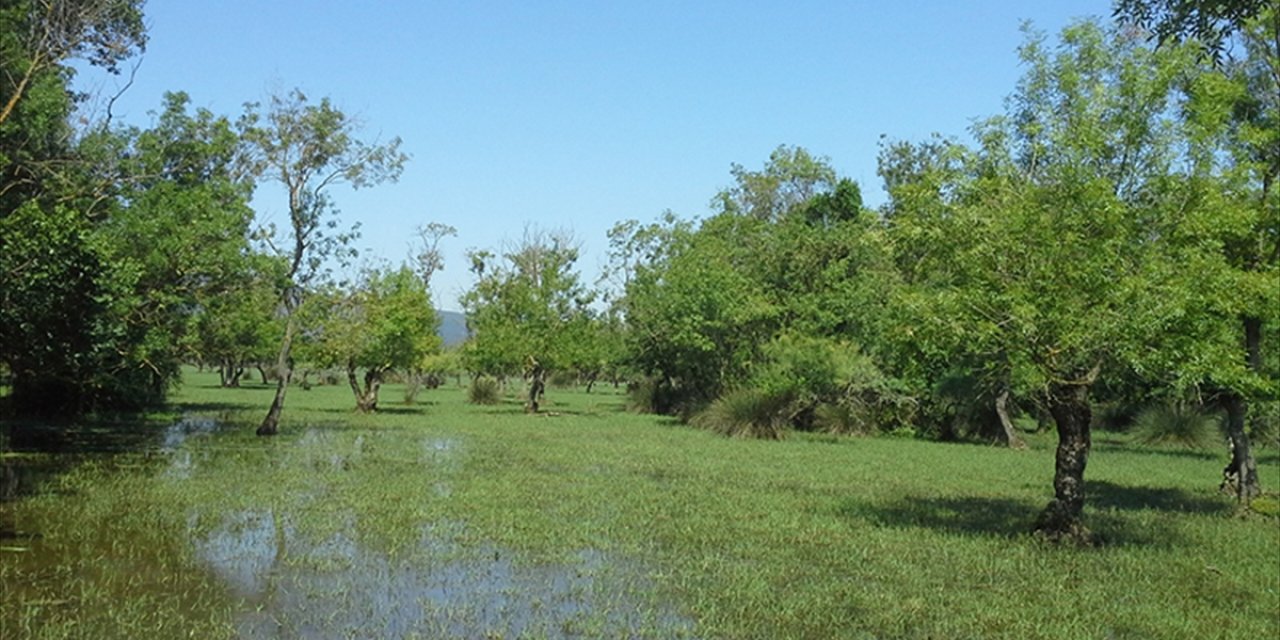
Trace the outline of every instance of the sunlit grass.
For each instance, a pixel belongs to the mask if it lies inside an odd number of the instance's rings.
[[[413,406],[398,405],[399,389],[384,388],[384,409],[374,416],[356,414],[351,393],[341,386],[290,390],[281,436],[263,440],[251,433],[271,397],[269,388],[219,389],[211,376],[189,375],[164,426],[184,413],[214,417],[231,425],[212,435],[195,429],[174,449],[130,454],[76,467],[40,494],[2,507],[23,535],[0,544],[27,550],[0,552],[0,637],[344,637],[680,637],[772,638],[895,637],[1275,637],[1280,629],[1280,524],[1273,518],[1239,515],[1234,501],[1215,492],[1224,454],[1138,446],[1101,435],[1090,462],[1088,523],[1107,543],[1097,550],[1048,547],[1024,532],[1051,494],[1052,437],[1033,438],[1029,452],[901,439],[797,435],[781,442],[732,439],[624,410],[621,393],[605,386],[592,394],[549,388],[544,415],[526,415],[514,388],[497,405],[471,405],[460,386],[422,392]],[[1264,488],[1280,488],[1276,451],[1263,449],[1260,458]]]

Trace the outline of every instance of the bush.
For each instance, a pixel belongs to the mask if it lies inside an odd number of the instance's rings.
[[[1139,441],[1150,444],[1170,444],[1196,449],[1211,447],[1218,432],[1217,426],[1220,421],[1217,416],[1205,414],[1193,407],[1180,403],[1152,406],[1140,412],[1135,418],[1133,429]]]
[[[815,409],[814,426],[817,430],[829,433],[843,435],[866,435],[874,433],[878,430],[873,413],[869,411],[864,407],[847,402],[821,404]]]
[[[481,376],[474,379],[468,390],[468,399],[471,403],[481,405],[491,405],[498,404],[501,399],[501,387],[497,380],[489,377]]]
[[[781,439],[792,418],[792,398],[785,394],[772,393],[753,388],[742,388],[728,393],[713,402],[694,417],[693,421],[696,426],[734,437],[747,437],[765,439]]]

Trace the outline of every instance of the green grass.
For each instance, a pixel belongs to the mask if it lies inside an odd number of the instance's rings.
[[[263,440],[251,434],[270,400],[269,388],[218,389],[212,376],[191,375],[175,397],[174,413],[135,428],[157,433],[184,413],[213,417],[229,426],[218,433],[191,435],[175,449],[90,458],[46,483],[45,491],[0,506],[0,530],[13,529],[0,555],[0,637],[396,637],[1013,638],[1251,638],[1280,636],[1280,520],[1245,514],[1215,490],[1226,453],[1140,445],[1125,436],[1098,435],[1088,469],[1087,524],[1107,542],[1097,549],[1056,548],[1025,533],[1052,491],[1053,437],[1034,435],[1028,452],[904,439],[797,435],[782,441],[733,439],[623,410],[625,398],[606,386],[591,394],[551,388],[544,415],[525,415],[515,388],[498,405],[471,405],[460,387],[424,391],[413,406],[398,405],[399,388],[384,388],[384,410],[370,417],[354,413],[351,393],[341,386],[290,391],[280,437]],[[1265,489],[1280,488],[1277,452],[1263,448],[1259,464]]]

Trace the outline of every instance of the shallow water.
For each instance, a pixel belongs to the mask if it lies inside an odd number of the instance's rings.
[[[227,510],[217,504],[199,505],[188,511],[185,533],[175,532],[152,561],[147,549],[128,547],[127,562],[114,559],[127,532],[112,532],[105,540],[87,534],[78,546],[41,543],[39,532],[22,530],[31,522],[0,522],[0,532],[25,536],[19,551],[0,552],[0,574],[23,583],[6,584],[0,622],[23,616],[25,628],[40,628],[41,615],[51,615],[75,629],[78,600],[42,614],[38,604],[103,572],[106,597],[129,599],[173,586],[166,573],[178,572],[216,583],[223,605],[203,603],[210,611],[231,609],[231,635],[248,639],[357,637],[408,638],[547,637],[552,638],[638,637],[692,637],[694,624],[657,599],[652,567],[643,560],[596,548],[576,549],[553,561],[535,561],[486,541],[461,521],[429,519],[396,536],[409,542],[393,549],[365,538],[381,521],[362,522],[353,510],[323,511],[327,483],[386,461],[370,457],[372,448],[387,446],[377,432],[310,428],[291,439],[281,438],[276,449],[249,448],[273,464],[297,466],[311,477],[304,488],[251,508]],[[0,513],[29,513],[23,501],[53,491],[59,475],[91,458],[97,464],[117,458],[147,461],[108,469],[110,474],[149,474],[156,481],[182,487],[199,476],[249,467],[217,463],[236,448],[220,446],[224,425],[212,416],[188,415],[168,427],[117,437],[78,438],[107,446],[60,448],[54,453],[27,452],[6,458],[7,505]],[[409,461],[424,470],[429,500],[449,500],[454,493],[452,477],[466,457],[466,443],[454,436],[421,436]],[[75,509],[76,495],[59,496],[50,508]],[[135,581],[111,574],[114,564],[141,577]],[[184,557],[195,566],[174,566],[174,557]],[[238,478],[226,477],[229,491]]]

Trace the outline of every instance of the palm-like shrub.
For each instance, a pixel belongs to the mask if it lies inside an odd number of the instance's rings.
[[[1150,444],[1166,444],[1198,449],[1210,447],[1218,430],[1219,418],[1182,403],[1172,403],[1149,407],[1138,414],[1134,421],[1133,429],[1138,440]]]
[[[485,405],[490,405],[499,404],[501,397],[501,389],[497,380],[486,376],[481,376],[474,379],[468,390],[468,399],[472,404]]]
[[[728,436],[767,439],[781,439],[791,423],[793,399],[786,394],[770,392],[754,388],[743,388],[726,393],[693,418],[693,424]]]

